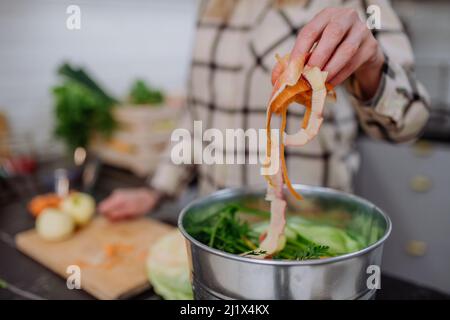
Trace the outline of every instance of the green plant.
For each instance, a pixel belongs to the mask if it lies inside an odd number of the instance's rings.
[[[137,105],[148,104],[153,105],[157,105],[161,104],[164,100],[164,96],[162,92],[149,86],[143,80],[137,79],[133,84],[130,90],[129,94],[129,98],[130,102]]]
[[[56,120],[55,127],[55,134],[65,142],[70,151],[78,147],[87,147],[94,133],[99,133],[105,136],[109,136],[116,127],[116,123],[112,115],[111,110],[116,101],[102,89],[98,85],[82,68],[77,69],[72,67],[68,64],[64,64],[58,69],[58,73],[62,78],[62,83],[52,88],[55,106],[54,111]]]

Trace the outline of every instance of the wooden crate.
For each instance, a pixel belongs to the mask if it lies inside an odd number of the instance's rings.
[[[116,108],[113,113],[115,118],[118,123],[118,128],[111,138],[107,139],[96,136],[91,143],[91,148],[105,163],[127,169],[139,176],[144,176],[152,174],[157,165],[164,150],[169,142],[172,131],[176,128],[181,108],[173,106],[145,106],[123,105]]]

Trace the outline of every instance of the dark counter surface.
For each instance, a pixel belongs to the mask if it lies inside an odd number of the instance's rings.
[[[34,224],[34,220],[26,210],[26,201],[19,196],[7,203],[0,204],[0,299],[95,299],[83,290],[71,290],[67,289],[65,280],[20,252],[15,248],[14,237],[16,233],[32,228]],[[383,274],[381,282],[382,287],[377,293],[376,299],[382,300],[393,299],[450,299],[450,297],[437,291],[408,282]],[[99,178],[92,192],[97,200],[102,199],[114,189],[120,187],[133,187],[145,185],[145,180],[136,177],[124,171],[109,167],[102,167]],[[151,214],[152,217],[174,225],[181,208],[191,201],[195,196],[195,191],[190,189],[176,201],[167,201]],[[161,299],[150,289],[133,299]]]

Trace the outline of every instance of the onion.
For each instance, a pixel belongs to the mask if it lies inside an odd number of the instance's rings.
[[[60,209],[71,216],[76,224],[79,226],[83,226],[90,222],[95,212],[95,200],[89,195],[84,193],[78,192],[73,192],[63,200],[60,206]]]
[[[75,225],[73,220],[70,216],[65,213],[55,209],[45,209],[38,217],[36,221],[36,229],[38,234],[44,239],[50,241],[58,241],[66,239],[71,236],[75,228]]]

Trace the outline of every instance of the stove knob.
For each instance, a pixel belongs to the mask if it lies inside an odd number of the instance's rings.
[[[432,179],[424,175],[417,175],[410,179],[410,187],[413,191],[423,193],[427,192],[431,189],[432,185]]]
[[[406,251],[410,256],[419,257],[425,255],[427,248],[427,244],[423,241],[415,240],[411,240],[407,243],[406,247]]]

